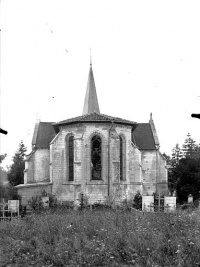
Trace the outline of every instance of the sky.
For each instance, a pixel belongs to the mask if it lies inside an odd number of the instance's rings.
[[[200,113],[200,1],[170,0],[165,1],[155,0],[108,0],[70,0],[1,0],[1,76],[0,107],[0,127],[8,131],[7,135],[0,135],[0,154],[7,153],[7,158],[2,165],[4,166],[12,164],[12,159],[22,139],[28,148],[28,154],[31,150],[31,141],[36,120],[56,122],[81,115],[83,107],[89,70],[91,48],[94,77],[101,113],[126,119],[140,123],[149,122],[151,111],[160,142],[160,151],[171,155],[172,148],[177,144],[182,145],[189,132],[196,143],[200,143],[200,120],[191,117],[191,113]]]

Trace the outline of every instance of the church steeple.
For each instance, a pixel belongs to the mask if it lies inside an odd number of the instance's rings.
[[[92,66],[91,55],[90,57],[90,67],[88,79],[87,87],[84,104],[83,111],[83,115],[89,114],[94,112],[99,113],[100,113],[100,111],[97,96],[93,73]]]

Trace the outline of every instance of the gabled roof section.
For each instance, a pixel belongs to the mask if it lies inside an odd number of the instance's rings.
[[[137,127],[134,129],[133,134],[133,138],[135,142],[134,142],[137,147],[141,150],[155,150],[157,149],[154,138],[151,127],[150,123],[139,123]]]
[[[93,113],[80,116],[73,118],[58,122],[59,123],[53,123],[54,127],[64,125],[83,122],[89,122],[87,123],[94,122],[100,122],[98,123],[107,122],[119,123],[121,124],[134,125],[138,123],[131,121],[123,119],[116,117],[109,116],[104,114],[99,114],[95,112],[93,112]]]
[[[95,84],[93,72],[92,65],[90,62],[90,67],[88,79],[87,87],[84,104],[83,111],[83,115],[89,114],[94,112],[99,113],[100,113],[100,111],[97,96]]]
[[[55,137],[56,133],[53,126],[52,127],[52,122],[40,122],[36,123],[33,136],[32,142],[32,146],[36,147],[34,148],[37,149],[49,149],[50,143],[54,137]]]

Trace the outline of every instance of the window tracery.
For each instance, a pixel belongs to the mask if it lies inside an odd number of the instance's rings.
[[[94,180],[101,180],[102,160],[101,157],[102,144],[101,139],[98,135],[94,135],[91,140],[91,179]]]

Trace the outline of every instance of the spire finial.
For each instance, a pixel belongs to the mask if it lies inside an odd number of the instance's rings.
[[[154,120],[152,118],[152,111],[150,114],[150,121]]]
[[[92,61],[91,48],[90,49],[90,66],[92,66]]]

